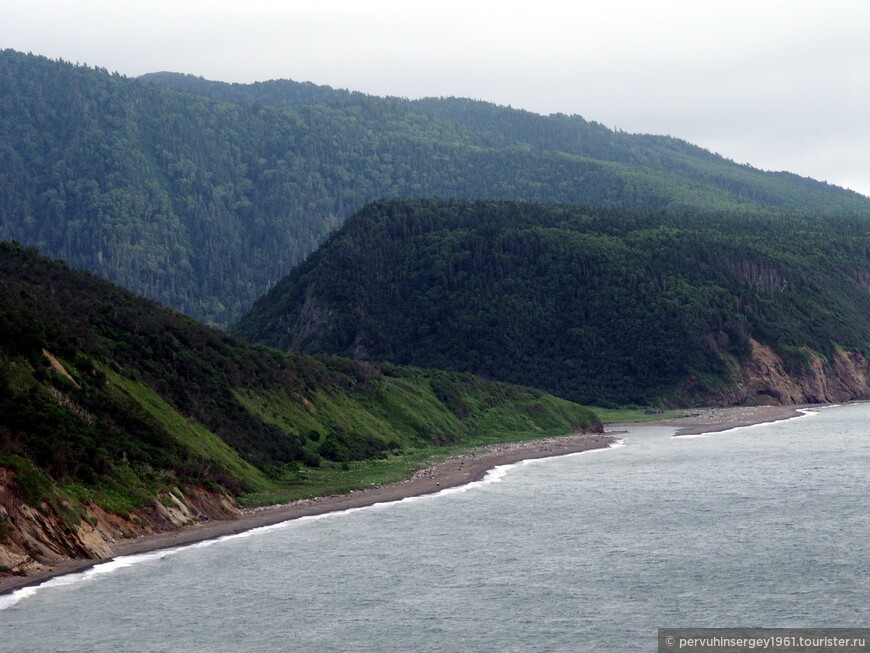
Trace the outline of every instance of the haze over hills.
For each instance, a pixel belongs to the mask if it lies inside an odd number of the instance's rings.
[[[650,210],[689,209],[762,212],[777,209],[835,212],[869,212],[870,198],[794,175],[756,171],[673,138],[624,134],[574,116],[542,116],[484,103],[458,99],[407,100],[376,97],[285,81],[236,86],[172,74],[151,75],[140,80],[8,50],[0,53],[0,238],[15,239],[205,321],[227,325],[365,203],[383,197],[430,197],[514,200]]]
[[[661,402],[669,404],[837,401],[870,397],[870,231],[866,217],[742,213],[654,212],[490,202],[400,200],[372,203],[347,222],[328,242],[261,299],[232,330],[245,338],[278,347],[466,371],[535,386],[573,400],[596,405]]]
[[[403,478],[442,445],[461,445],[561,434],[595,425],[598,419],[587,409],[534,390],[490,382],[469,375],[399,368],[340,359],[289,355],[250,345],[83,272],[75,271],[14,244],[0,243],[0,496],[0,572],[26,572],[38,561],[106,555],[107,540],[178,527],[201,518],[224,518],[233,514],[237,499],[256,504],[338,492]]]

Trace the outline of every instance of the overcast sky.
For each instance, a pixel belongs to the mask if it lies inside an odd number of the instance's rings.
[[[376,94],[415,98],[427,96],[465,96],[538,112],[578,114],[614,129],[677,136],[743,163],[770,170],[787,170],[870,194],[870,0],[783,1],[779,0],[538,1],[530,2],[420,1],[240,0],[138,0],[4,0],[0,5],[0,47],[102,67],[130,76],[162,70],[189,73],[216,80],[246,82],[285,78]]]

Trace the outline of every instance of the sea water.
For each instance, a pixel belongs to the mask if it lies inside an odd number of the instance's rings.
[[[566,651],[655,651],[658,626],[744,627],[870,626],[870,404],[825,408],[798,419],[691,438],[675,438],[667,427],[638,427],[623,435],[625,446],[497,468],[482,482],[426,497],[296,521],[193,546],[121,559],[0,598],[0,651],[114,652],[127,651],[261,652]]]

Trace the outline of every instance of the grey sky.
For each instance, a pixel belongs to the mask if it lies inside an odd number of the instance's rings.
[[[777,0],[682,1],[518,2],[431,1],[407,2],[294,1],[156,0],[129,2],[122,0],[8,0],[0,5],[0,46],[97,66],[132,76],[166,69],[219,80],[247,82],[285,77],[380,95],[471,97],[538,112],[575,114],[627,131],[678,136],[742,163],[770,170],[787,170],[870,194],[870,0],[785,1]]]

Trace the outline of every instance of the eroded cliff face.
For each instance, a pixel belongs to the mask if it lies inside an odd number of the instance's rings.
[[[827,361],[816,355],[811,355],[809,368],[799,376],[788,373],[782,360],[771,348],[751,339],[752,352],[750,357],[735,366],[733,377],[735,384],[733,388],[720,392],[700,393],[700,399],[706,403],[730,405],[749,404],[793,405],[823,403],[837,403],[855,400],[870,399],[870,360],[859,354],[848,352],[840,352],[831,360]]]
[[[180,529],[197,521],[230,518],[239,512],[239,507],[226,496],[203,490],[189,490],[186,495],[176,488],[164,494],[152,505],[125,516],[110,513],[95,505],[85,506],[86,515],[77,525],[69,525],[74,519],[65,519],[55,507],[45,501],[38,507],[27,504],[20,491],[14,471],[0,467],[0,573],[28,575],[66,560],[79,559],[103,559],[112,557],[112,544],[122,540],[143,535]],[[75,514],[71,506],[67,506],[71,514]]]

